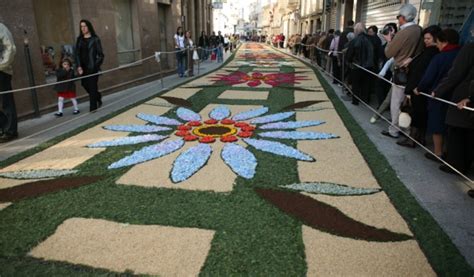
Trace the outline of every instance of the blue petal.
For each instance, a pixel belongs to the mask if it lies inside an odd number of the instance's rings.
[[[250,119],[255,117],[260,116],[268,112],[269,109],[266,107],[261,107],[263,108],[259,108],[250,110],[243,112],[241,112],[237,114],[232,117],[232,120],[238,121],[242,121]]]
[[[376,193],[382,190],[378,188],[359,188],[351,187],[344,185],[337,184],[324,182],[317,182],[315,183],[299,183],[288,185],[284,185],[280,187],[282,187],[294,190],[308,192],[308,193],[319,194],[331,195],[342,196],[367,195]]]
[[[300,140],[320,140],[327,139],[338,138],[338,136],[331,134],[327,133],[313,132],[291,131],[272,131],[270,132],[263,132],[258,134],[260,137],[271,138],[285,139]]]
[[[278,113],[256,118],[250,121],[251,124],[260,124],[273,122],[283,120],[292,116],[296,113],[294,112],[281,112],[283,113]]]
[[[294,148],[278,142],[274,142],[265,140],[251,139],[243,139],[246,143],[250,145],[259,150],[286,157],[294,158],[295,159],[305,161],[314,161],[316,160],[312,157]]]
[[[295,129],[300,128],[313,126],[317,126],[326,123],[322,121],[289,121],[287,122],[280,122],[270,123],[260,126],[259,129]]]
[[[88,145],[89,148],[100,148],[112,146],[132,145],[153,141],[159,141],[164,139],[168,137],[169,136],[154,135],[150,135],[146,134],[148,135],[132,136],[126,137],[114,139],[114,140],[98,142],[93,144]]]
[[[149,114],[140,113],[136,116],[139,118],[146,121],[159,125],[181,125],[182,123],[178,121],[177,120],[162,116],[153,115]]]
[[[207,144],[199,143],[199,144],[190,148],[184,152],[179,155],[174,162],[173,167],[171,174],[171,178],[174,183],[182,182],[190,177],[204,166],[209,158],[212,152],[211,146]]]
[[[209,117],[216,120],[221,120],[226,118],[230,116],[231,113],[229,109],[225,106],[219,106],[215,108],[209,113]]]
[[[169,154],[179,149],[184,145],[184,141],[181,139],[177,139],[179,140],[167,141],[153,145],[145,147],[135,152],[131,155],[124,158],[110,165],[108,168],[111,169],[123,167],[140,163],[161,157]]]
[[[158,126],[152,125],[108,125],[103,127],[105,129],[113,131],[131,132],[146,133],[165,131],[171,130],[171,128],[167,127]]]
[[[178,108],[176,112],[178,117],[183,120],[188,121],[199,121],[201,120],[201,116],[195,112],[191,110],[186,108],[181,107],[179,108]]]
[[[221,156],[224,161],[235,173],[244,178],[249,179],[253,178],[257,164],[257,160],[253,154],[245,148],[237,144],[233,143],[227,143],[222,150]]]

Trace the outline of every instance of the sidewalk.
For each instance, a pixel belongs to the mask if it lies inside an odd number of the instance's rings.
[[[64,108],[64,117],[56,118],[52,113],[43,115],[39,118],[35,118],[20,122],[18,128],[19,138],[8,143],[0,144],[0,162],[8,158],[22,152],[35,147],[42,143],[99,119],[109,114],[136,103],[152,96],[168,90],[190,80],[192,78],[178,78],[177,73],[163,78],[164,88],[162,88],[160,79],[107,95],[103,97],[104,105],[94,113],[88,112],[89,108],[89,102],[87,101],[79,104],[80,115],[72,115],[72,107]],[[220,63],[208,60],[200,64],[200,71],[197,75],[198,67],[194,66],[195,75],[192,79],[197,78],[210,72],[220,67],[231,56],[230,52],[224,53],[224,62]]]
[[[334,90],[359,125],[365,130],[368,137],[377,148],[386,158],[401,180],[423,208],[428,211],[451,239],[470,265],[474,267],[474,200],[467,195],[468,188],[463,184],[463,179],[455,175],[447,174],[438,169],[439,164],[424,158],[424,150],[418,147],[414,149],[398,146],[395,140],[382,136],[381,131],[387,129],[388,125],[385,121],[379,120],[374,124],[370,124],[369,120],[372,115],[371,111],[362,105],[356,106],[352,105],[345,94],[337,85],[332,84],[332,79],[320,70],[321,73]],[[297,57],[301,60],[310,63],[307,58]],[[467,176],[473,180],[474,173]],[[295,56],[285,51],[289,55]]]

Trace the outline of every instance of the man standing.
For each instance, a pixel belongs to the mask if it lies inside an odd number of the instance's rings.
[[[16,50],[12,35],[5,25],[0,22],[0,92],[4,91],[8,91],[12,89],[11,82],[13,71],[12,66]],[[17,126],[17,116],[13,93],[7,93],[5,94],[1,94],[2,106],[2,111],[5,115],[3,123],[1,127],[0,144],[14,139],[18,137]]]
[[[224,38],[221,33],[221,31],[218,31],[217,42],[218,43],[217,60],[219,62],[223,62],[223,48],[225,43]]]
[[[396,128],[398,125],[398,121],[400,113],[400,107],[405,98],[404,89],[404,83],[400,83],[405,69],[408,65],[410,60],[417,56],[423,49],[423,45],[422,28],[414,22],[418,10],[412,4],[404,4],[400,9],[399,14],[397,17],[400,27],[400,31],[392,38],[390,34],[383,36],[387,42],[385,50],[385,54],[388,59],[394,58],[394,80],[397,85],[393,85],[391,89],[391,99],[390,108],[392,124],[389,127],[388,131],[384,130],[381,134],[394,138],[398,138],[399,132]]]

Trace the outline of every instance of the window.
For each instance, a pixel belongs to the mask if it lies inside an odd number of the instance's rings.
[[[30,51],[41,51],[41,56],[46,83],[55,82],[56,78],[55,72],[62,58],[73,55],[73,46],[75,41],[72,23],[70,16],[71,12],[68,1],[42,0],[34,0],[33,2],[36,24],[36,28],[38,35],[40,45],[40,49],[30,49]],[[31,36],[28,33],[28,35],[31,40]],[[17,45],[17,52],[19,51]]]
[[[131,0],[113,0],[114,15],[117,47],[117,56],[119,65],[123,65],[135,62],[141,58],[141,54],[137,24],[136,8]]]

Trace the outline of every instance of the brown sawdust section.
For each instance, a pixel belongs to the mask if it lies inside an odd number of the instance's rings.
[[[412,238],[411,236],[395,233],[385,229],[380,229],[358,222],[347,216],[334,207],[318,201],[307,196],[292,192],[281,191],[265,189],[255,189],[260,196],[273,204],[286,213],[291,215],[297,218],[313,228],[331,233],[340,236],[371,241],[379,241],[383,242],[394,241],[403,241]]]
[[[307,276],[436,276],[423,253],[415,240],[410,240],[399,242],[371,242],[335,236],[312,228],[307,226],[302,226],[302,232],[308,269]]]
[[[183,228],[155,225],[139,225],[125,224],[99,219],[72,218],[63,222],[57,229],[54,234],[31,250],[29,254],[34,257],[49,260],[63,261],[75,264],[81,264],[97,268],[103,268],[117,272],[132,271],[136,274],[145,274],[165,276],[197,276],[207,257],[215,231],[195,228]]]
[[[54,179],[48,180],[44,180],[28,183],[21,185],[0,190],[0,202],[12,202],[17,201],[22,199],[31,198],[37,197],[41,195],[52,193],[66,189],[68,189],[86,185],[96,182],[103,178],[99,176],[87,176],[85,177],[77,177]]]

